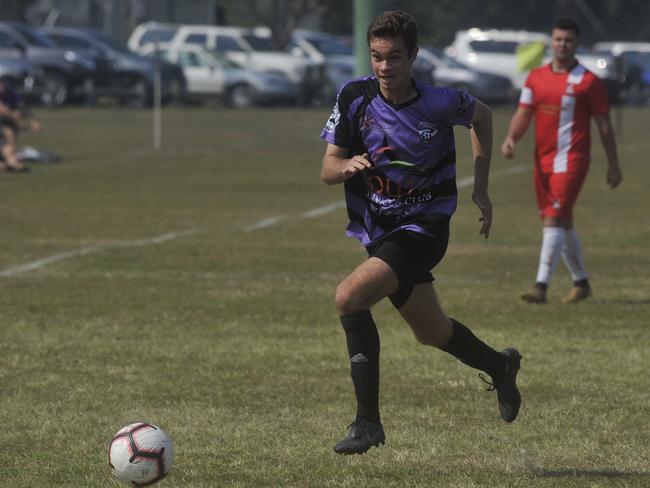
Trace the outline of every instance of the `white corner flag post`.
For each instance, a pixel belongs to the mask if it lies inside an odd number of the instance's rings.
[[[162,146],[162,110],[161,75],[161,71],[160,54],[158,42],[156,40],[156,46],[154,60],[153,94],[153,146],[154,150],[160,150]]]

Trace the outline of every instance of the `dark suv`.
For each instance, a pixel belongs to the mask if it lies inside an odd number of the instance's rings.
[[[88,84],[88,80],[92,79],[96,65],[94,61],[76,52],[55,46],[48,38],[25,24],[18,22],[0,22],[0,56],[15,57],[23,57],[29,62],[43,69],[43,85],[40,90],[33,92],[44,105],[62,105],[74,97],[83,95]]]
[[[88,29],[60,27],[41,28],[42,33],[49,37],[58,46],[68,49],[95,60],[97,64],[97,72],[95,77],[94,88],[96,95],[117,97],[126,105],[137,107],[151,105],[153,98],[155,67],[155,60],[134,53],[128,50],[117,41],[99,32]],[[184,98],[186,86],[185,78],[181,68],[171,63],[160,60],[162,102],[165,103]]]
[[[12,56],[0,55],[0,80],[8,81],[13,86],[20,92],[24,93],[27,91],[31,91],[37,78],[39,79],[42,75],[42,70],[28,61],[22,56]]]

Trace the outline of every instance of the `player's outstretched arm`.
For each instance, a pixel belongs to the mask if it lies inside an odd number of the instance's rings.
[[[321,177],[322,181],[329,185],[341,183],[358,173],[365,170],[371,166],[367,153],[360,155],[356,155],[351,158],[347,157],[348,149],[337,146],[332,144],[328,144],[322,162]]]
[[[471,122],[472,126],[470,132],[472,144],[472,149],[474,161],[474,190],[472,196],[474,202],[480,210],[482,215],[479,220],[482,224],[479,235],[483,235],[487,240],[491,228],[492,220],[492,205],[488,193],[488,185],[491,157],[493,136],[492,119],[492,112],[486,105],[477,100],[473,117]]]
[[[611,188],[616,188],[622,181],[622,172],[618,160],[616,142],[609,117],[607,114],[594,116],[594,120],[597,126],[602,144],[604,148],[608,162],[607,181]]]
[[[532,119],[533,112],[531,109],[520,106],[513,116],[510,123],[508,132],[502,144],[501,149],[502,155],[507,159],[514,157],[514,151],[517,141],[524,135],[528,128]]]

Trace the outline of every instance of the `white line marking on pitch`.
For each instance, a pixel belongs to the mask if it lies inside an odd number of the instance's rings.
[[[309,219],[324,215],[340,208],[345,208],[345,201],[339,201],[306,211],[299,216],[303,219]],[[283,214],[282,216],[270,217],[247,225],[243,227],[244,231],[248,232],[269,227],[290,218]],[[491,177],[496,177],[504,175],[511,175],[524,172],[528,170],[527,165],[519,165],[502,170],[492,172]],[[457,188],[464,188],[472,185],[474,181],[474,176],[457,180]]]
[[[282,221],[287,219],[288,217],[283,215],[283,216],[272,217],[264,219],[248,225],[243,228],[244,231],[248,232],[272,226]]]
[[[22,265],[11,267],[0,272],[0,277],[8,277],[27,272],[40,268],[52,263],[64,260],[69,258],[94,254],[107,250],[155,245],[161,243],[181,237],[196,233],[198,231],[192,230],[164,234],[153,238],[131,241],[88,247],[76,250],[56,254]]]
[[[339,208],[343,208],[346,206],[345,201],[341,201],[333,203],[324,206],[315,208],[305,212],[301,216],[302,218],[307,219],[314,218],[331,212]]]

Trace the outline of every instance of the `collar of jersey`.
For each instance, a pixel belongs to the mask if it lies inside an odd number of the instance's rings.
[[[385,103],[389,105],[396,110],[400,110],[413,104],[417,102],[421,97],[421,95],[416,83],[411,77],[412,84],[416,91],[416,96],[409,100],[400,104],[394,104],[384,97],[381,91],[377,78],[375,77],[373,80],[375,84],[377,91],[378,95]]]

